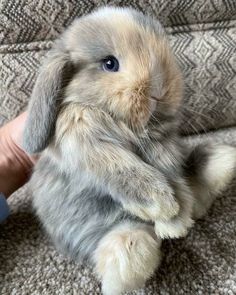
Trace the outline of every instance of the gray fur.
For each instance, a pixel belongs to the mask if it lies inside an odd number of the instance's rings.
[[[113,201],[109,195],[103,195],[90,181],[90,187],[86,185],[88,181],[79,173],[72,179],[65,173],[59,170],[57,166],[50,157],[46,156],[40,159],[33,176],[31,180],[31,185],[33,186],[35,195],[34,204],[40,217],[49,233],[53,238],[55,244],[61,251],[67,255],[69,254],[72,259],[79,261],[90,258],[96,247],[99,240],[117,224],[123,220],[127,219],[128,215],[123,211],[121,205]]]
[[[35,85],[32,94],[29,107],[29,113],[23,138],[23,146],[26,151],[31,154],[40,152],[47,147],[54,133],[55,125],[59,102],[61,98],[62,92],[66,79],[64,74],[69,75],[71,70],[68,66],[68,56],[59,49],[59,43],[56,48],[51,51],[46,61],[39,74]]]
[[[165,36],[165,32],[163,27],[160,22],[156,19],[154,19],[150,14],[148,17],[142,13],[134,10],[132,9],[130,9],[130,11],[135,20],[139,25],[148,30],[153,30],[153,29],[160,35],[161,35]]]
[[[184,164],[184,171],[185,177],[194,194],[194,201],[192,210],[192,214],[194,219],[202,218],[207,212],[216,198],[224,190],[235,175],[236,169],[236,148],[228,145],[216,145],[208,143],[209,144],[200,144],[192,149],[186,150],[186,156]],[[220,166],[215,164],[219,161],[222,162]],[[217,177],[218,173],[222,175],[222,177]],[[211,173],[215,175],[212,180]],[[212,172],[209,174],[209,167]]]

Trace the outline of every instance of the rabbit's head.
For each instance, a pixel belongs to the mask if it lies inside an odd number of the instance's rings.
[[[174,116],[180,104],[182,97],[182,78],[170,49],[169,44],[163,29],[159,22],[132,9],[105,7],[74,21],[55,44],[41,70],[32,94],[32,98],[30,103],[28,120],[26,126],[24,140],[24,145],[27,151],[32,153],[40,151],[46,147],[52,137],[59,108],[63,103],[78,102],[82,104],[97,107],[109,113],[114,119],[123,121],[134,131],[139,131],[146,125],[152,115],[159,116]]]

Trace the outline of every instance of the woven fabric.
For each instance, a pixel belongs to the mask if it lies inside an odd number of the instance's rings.
[[[104,1],[93,0],[0,0],[0,125],[19,114],[27,105],[37,74],[38,69],[53,42],[64,29],[77,17],[105,4],[122,6],[127,5],[155,16],[163,23],[169,36],[172,48],[183,72],[185,81],[185,103],[183,109],[182,133],[204,132],[185,139],[192,144],[208,139],[217,142],[236,144],[236,127],[228,128],[236,123],[236,0],[230,0],[122,0]],[[223,295],[236,295],[236,227],[235,222],[236,198],[236,179],[231,187],[217,200],[207,216],[197,222],[186,238],[178,240],[165,241],[163,245],[163,261],[160,268],[144,289],[132,294],[152,295],[156,294],[167,295],[185,294],[190,295],[200,294]],[[89,266],[77,265],[63,257],[54,249],[31,209],[31,197],[26,186],[9,199],[12,215],[0,228],[0,294],[5,295],[76,295],[101,294],[100,286]],[[222,126],[226,129],[205,133],[208,129],[220,129]]]

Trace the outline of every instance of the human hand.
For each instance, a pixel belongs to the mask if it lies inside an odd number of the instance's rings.
[[[7,197],[11,195],[15,191],[19,188],[26,183],[31,173],[33,167],[36,161],[36,157],[33,157],[29,155],[22,149],[21,145],[23,130],[27,114],[28,113],[24,112],[16,118],[0,128],[0,191]]]

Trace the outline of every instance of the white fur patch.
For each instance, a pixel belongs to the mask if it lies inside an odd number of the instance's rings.
[[[119,19],[119,18],[124,20],[125,18],[128,19],[132,20],[132,14],[130,9],[129,8],[113,7],[109,6],[111,7],[105,6],[107,7],[103,7],[93,12],[92,15],[93,16],[97,17],[97,18],[102,20],[106,19],[110,20],[115,18],[115,20]]]
[[[155,222],[155,231],[158,237],[162,238],[160,239],[171,238],[178,238],[187,236],[188,230],[193,224],[193,221],[190,217],[187,221],[187,218],[186,220],[176,219],[168,221],[161,221],[159,220]]]
[[[217,193],[223,190],[229,183],[235,175],[236,161],[236,148],[231,146],[223,145],[213,147],[212,152],[209,158],[207,165],[204,170],[203,176],[210,188],[210,192]]]

